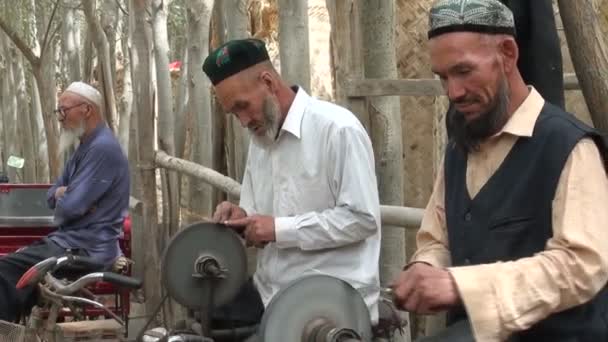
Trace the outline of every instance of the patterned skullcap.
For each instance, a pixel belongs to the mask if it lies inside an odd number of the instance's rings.
[[[256,39],[241,39],[230,41],[224,44],[211,53],[205,60],[203,66],[203,70],[209,78],[214,86],[223,80],[239,72],[264,61],[269,60],[269,56],[263,41]]]
[[[491,34],[506,34],[515,36],[515,27],[513,14],[511,10],[498,0],[437,0],[430,10],[428,38],[430,39],[439,35],[452,32],[473,32]]]

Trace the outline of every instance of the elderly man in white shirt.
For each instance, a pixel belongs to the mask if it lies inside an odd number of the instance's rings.
[[[360,290],[369,308],[373,323],[378,319],[380,232],[380,209],[372,146],[368,134],[355,116],[345,108],[311,97],[301,88],[288,86],[281,78],[270,62],[263,42],[253,39],[230,41],[213,52],[205,61],[203,69],[212,82],[219,103],[227,113],[235,115],[243,126],[250,130],[251,140],[241,193],[240,206],[225,201],[216,208],[214,219],[242,232],[248,244],[259,247],[256,272],[253,277],[254,292],[250,288],[247,293],[258,292],[265,307],[282,287],[302,276],[318,273],[328,274],[344,280]]]

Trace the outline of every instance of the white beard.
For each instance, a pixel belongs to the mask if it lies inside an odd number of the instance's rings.
[[[76,147],[80,139],[85,133],[85,128],[84,121],[81,121],[79,126],[74,129],[68,129],[62,128],[59,140],[59,153],[63,154],[71,147]]]
[[[253,131],[250,131],[251,138],[253,142],[257,145],[261,147],[268,147],[272,145],[275,141],[280,128],[278,119],[279,115],[279,109],[277,105],[269,99],[266,99],[264,105],[265,130],[264,135],[260,136],[256,135]]]

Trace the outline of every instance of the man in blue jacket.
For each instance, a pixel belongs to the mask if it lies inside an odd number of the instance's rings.
[[[64,255],[68,252],[89,256],[100,264],[111,265],[121,252],[118,243],[124,219],[127,213],[130,187],[128,162],[119,143],[104,121],[102,114],[102,96],[94,87],[81,82],[73,82],[59,98],[58,108],[55,112],[61,125],[60,150],[64,151],[77,143],[78,147],[68,161],[61,176],[49,190],[47,196],[48,205],[54,212],[57,229],[47,237],[16,252],[0,258],[0,320],[13,321],[20,315],[30,310],[35,298],[35,286],[17,290],[15,285],[24,272],[38,262],[52,256]]]

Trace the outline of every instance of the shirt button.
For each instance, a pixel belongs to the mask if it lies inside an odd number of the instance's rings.
[[[465,221],[471,221],[472,217],[472,214],[469,212],[468,211],[465,215]]]

